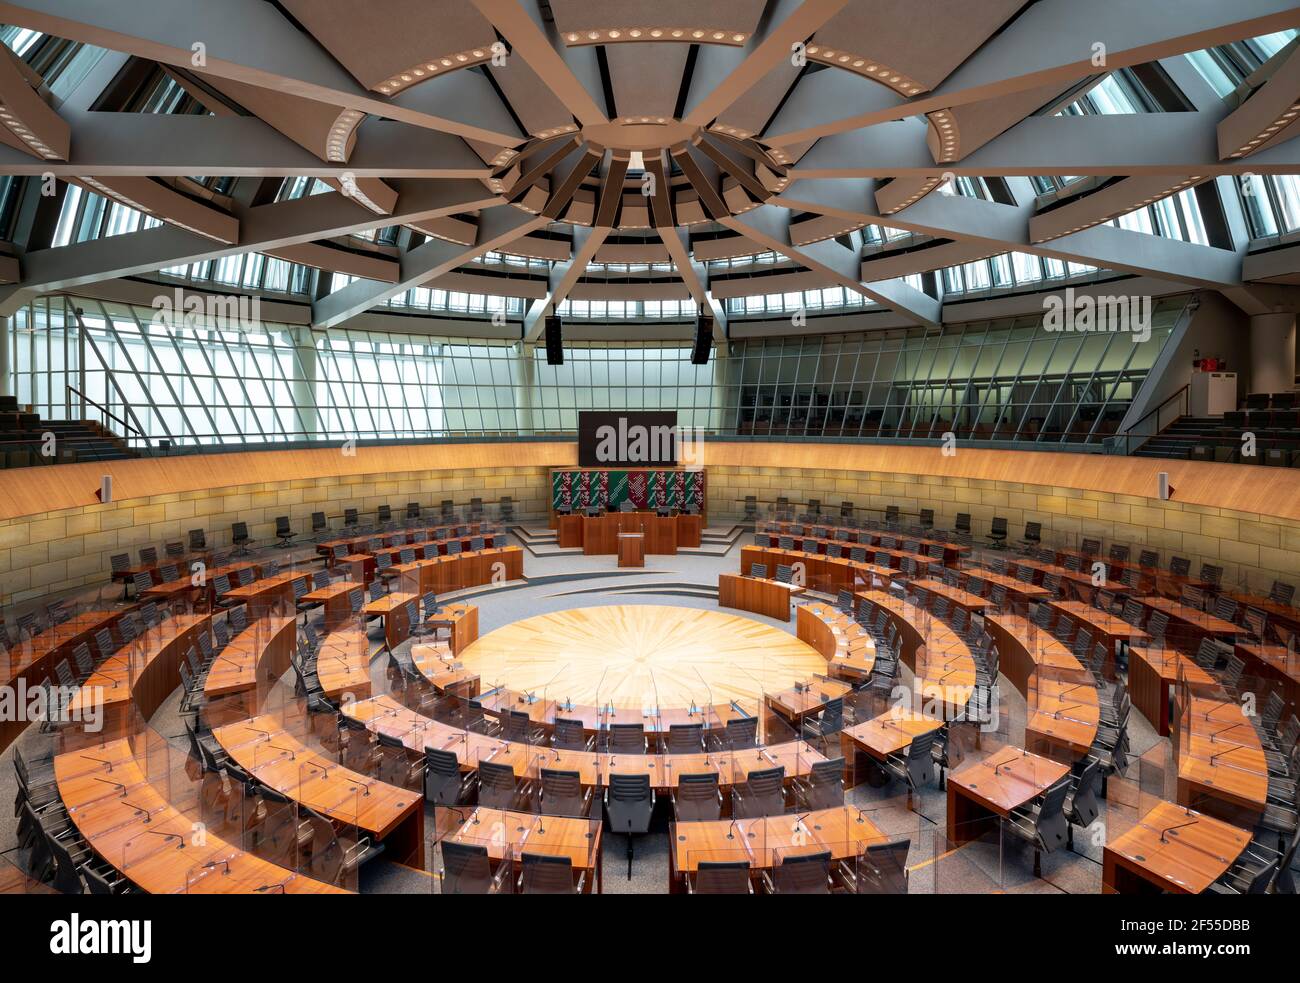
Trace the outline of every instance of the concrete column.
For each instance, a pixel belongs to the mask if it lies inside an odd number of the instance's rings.
[[[318,417],[315,393],[315,384],[317,376],[317,353],[313,336],[309,328],[294,329],[293,336],[297,358],[302,370],[303,378],[294,378],[292,388],[294,401],[298,408],[298,417],[302,422],[302,428],[308,432],[308,436],[299,439],[310,439],[318,428]]]
[[[11,317],[0,316],[0,395],[13,395],[13,388],[11,382],[10,350],[11,344]]]
[[[1250,319],[1251,364],[1248,392],[1281,392],[1293,390],[1295,380],[1296,316],[1289,313],[1257,315]]]

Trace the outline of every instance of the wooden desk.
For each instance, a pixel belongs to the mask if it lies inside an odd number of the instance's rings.
[[[764,705],[779,716],[797,732],[806,718],[820,714],[831,701],[843,698],[853,690],[850,684],[844,681],[827,679],[816,679],[775,692],[764,693]]]
[[[801,816],[774,816],[750,819],[673,823],[670,827],[669,891],[675,893],[685,892],[685,877],[696,872],[701,862],[749,862],[752,877],[779,864],[785,857],[830,852],[832,860],[848,860],[860,856],[867,846],[888,842],[889,837],[856,808],[848,807],[813,811]]]
[[[576,874],[584,872],[583,893],[601,893],[603,888],[601,839],[602,828],[599,822],[573,817],[546,816],[482,807],[464,807],[464,820],[455,831],[443,837],[441,841],[484,846],[492,860],[499,862],[509,856],[517,872],[522,866],[522,854],[529,853],[569,857]],[[441,809],[438,814],[449,814],[458,819],[462,813],[460,809]]]
[[[1207,635],[1219,637],[1231,637],[1245,633],[1245,629],[1231,622],[1218,618],[1211,614],[1162,596],[1145,596],[1136,598],[1139,603],[1151,610],[1163,612],[1172,620],[1185,626],[1185,633],[1197,638]],[[1193,649],[1196,643],[1192,642]]]
[[[1132,625],[1115,615],[1078,600],[1050,600],[1049,605],[1056,610],[1084,624],[1092,635],[1093,643],[1104,640],[1110,653],[1114,652],[1116,643],[1123,642],[1140,645],[1146,644],[1152,639],[1148,633]]]
[[[397,572],[402,592],[422,595],[429,592],[441,594],[489,584],[523,579],[523,549],[517,546],[506,546],[459,554],[433,556],[407,564],[396,565],[392,569]]]
[[[323,627],[326,632],[331,632],[343,627],[352,620],[351,593],[355,590],[365,590],[361,584],[348,581],[336,581],[324,587],[312,590],[303,596],[302,602],[322,604],[323,610]]]
[[[1002,747],[980,761],[967,764],[949,775],[947,787],[947,834],[950,848],[978,839],[991,828],[996,828],[998,817],[1006,817],[1014,809],[1029,803],[1067,775],[1070,769],[1068,765],[1012,747]]]
[[[774,580],[743,576],[727,573],[720,573],[718,583],[718,602],[720,607],[745,610],[788,623],[790,619],[791,597],[803,593],[804,588]]]
[[[348,893],[341,889],[288,870],[245,852],[224,838],[227,830],[219,815],[209,816],[202,842],[194,838],[194,816],[183,814],[169,803],[146,779],[125,738],[102,745],[56,756],[54,763],[55,777],[70,818],[92,849],[142,891],[155,894],[202,893],[256,893],[327,894]],[[229,830],[230,837],[239,838],[243,832],[237,819]],[[126,796],[118,795],[109,781],[125,788]]]
[[[0,684],[18,689],[22,684],[30,692],[48,678],[54,678],[56,663],[65,658],[72,664],[72,650],[80,643],[93,644],[93,635],[105,628],[113,629],[119,619],[130,609],[125,608],[120,610],[90,610],[79,613],[61,624],[50,626],[27,641],[16,644],[9,652],[7,662],[0,662]],[[28,725],[27,719],[11,719],[6,715],[0,721],[0,751],[7,747]]]
[[[680,543],[678,535],[679,519],[692,518],[681,516],[661,516],[648,512],[610,512],[594,517],[582,516],[582,548],[586,555],[616,554],[618,533],[639,532],[645,536],[644,550],[647,554],[674,555]]]
[[[1028,714],[1025,731],[1025,748],[1062,760],[1074,761],[1088,754],[1095,740],[1100,718],[1099,696],[1093,677],[1065,645],[1021,616],[1013,614],[986,615],[985,624],[1001,655],[1000,670],[1026,698]]]
[[[126,734],[135,723],[132,718],[136,712],[147,721],[180,683],[179,667],[189,648],[198,646],[198,635],[209,630],[211,618],[206,614],[180,614],[167,619],[149,633],[144,644],[124,647],[102,662],[74,695],[68,706],[68,713],[83,717],[94,703],[103,714],[102,733],[114,737]]]
[[[443,650],[450,656],[459,655],[461,651],[478,639],[478,606],[466,603],[445,604],[432,623],[438,627],[448,627],[450,634],[450,641],[445,646],[440,643],[416,645],[412,647],[412,653],[418,663],[420,650]]]
[[[942,720],[900,706],[891,708],[874,718],[844,729],[841,733],[841,745],[846,760],[853,762],[858,752],[866,753],[877,761],[884,761],[888,756],[901,753],[907,749],[915,738],[941,729],[945,725]],[[856,766],[851,773],[857,774]]]
[[[260,679],[269,683],[278,679],[288,670],[296,645],[296,618],[281,616],[254,623],[231,639],[229,644],[214,658],[204,684],[204,695],[208,700],[208,724],[213,724],[214,703],[222,698],[253,691]],[[239,701],[246,717],[257,709],[251,702]],[[235,708],[229,707],[226,712],[232,712]]]
[[[1246,661],[1246,674],[1260,677],[1277,685],[1282,690],[1280,694],[1293,712],[1300,712],[1300,656],[1281,645],[1264,645],[1239,642],[1235,646],[1237,654]]]
[[[948,600],[951,605],[961,608],[972,614],[977,614],[992,606],[992,602],[969,592],[949,585],[940,580],[928,579],[913,581],[913,586]]]
[[[306,572],[286,571],[271,577],[265,577],[246,585],[232,589],[221,596],[227,599],[241,601],[247,604],[250,620],[271,613],[277,609],[292,608],[295,603],[294,594],[294,584],[308,577]]]
[[[1267,763],[1259,737],[1250,719],[1245,716],[1240,705],[1230,700],[1192,696],[1175,735],[1175,752],[1178,769],[1178,803],[1231,821],[1255,817],[1264,811],[1268,789]]]
[[[971,578],[977,578],[992,586],[1001,587],[1006,591],[1009,599],[1038,600],[1051,595],[1045,587],[1022,581],[1017,578],[998,573],[988,568],[977,566],[965,568],[961,573],[964,583],[968,585]]]
[[[1229,869],[1251,840],[1250,832],[1163,800],[1141,818],[1138,823],[1105,846],[1103,854],[1102,893],[1157,893],[1200,894]]]
[[[367,618],[377,616],[382,619],[386,645],[390,650],[397,647],[410,636],[411,624],[406,605],[415,601],[418,608],[419,596],[412,593],[394,592],[367,603],[363,608],[363,613]]]
[[[323,638],[317,656],[317,676],[326,695],[335,700],[346,695],[352,699],[363,699],[369,697],[371,692],[371,683],[369,671],[370,657],[370,642],[363,632],[353,629],[345,629],[330,633]]]
[[[928,616],[910,603],[884,591],[873,590],[859,593],[855,597],[867,600],[887,611],[899,634],[901,659],[913,671],[919,697],[928,704],[932,702],[941,708],[945,719],[951,720],[964,714],[976,681],[976,665],[967,643],[945,623],[937,619],[929,620],[930,633],[927,638],[918,627]]]
[[[1135,646],[1130,649],[1128,688],[1133,705],[1156,729],[1160,736],[1168,736],[1170,732],[1170,690],[1181,675],[1195,685],[1208,691],[1218,687],[1217,681],[1187,656],[1176,650],[1162,647]]]
[[[800,605],[797,609],[796,636],[816,650],[827,660],[827,674],[854,682],[860,682],[869,677],[874,668],[876,656],[875,644],[870,635],[850,617],[831,605],[820,603]]]
[[[645,535],[641,533],[619,533],[617,538],[618,542],[618,567],[645,567]]]
[[[352,826],[385,842],[394,861],[422,869],[424,848],[423,823],[423,790],[401,789],[349,769],[303,744],[275,714],[263,714],[245,721],[214,728],[212,734],[224,750],[250,775],[281,794],[347,827]]]

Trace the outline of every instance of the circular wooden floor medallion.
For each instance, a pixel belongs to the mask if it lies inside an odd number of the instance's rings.
[[[652,605],[620,605],[571,609],[524,619],[488,633],[463,650],[459,658],[467,669],[479,675],[483,690],[499,686],[573,704],[639,708],[681,708],[738,700],[752,708],[766,692],[779,691],[827,669],[821,654],[789,633],[747,618],[705,609]]]

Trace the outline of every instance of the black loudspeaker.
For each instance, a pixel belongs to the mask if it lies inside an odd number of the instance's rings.
[[[694,344],[691,357],[691,364],[698,365],[707,365],[713,344],[714,320],[710,314],[700,313],[696,319]]]
[[[561,332],[562,324],[561,318],[557,316],[546,316],[545,321],[545,334],[548,365],[560,365],[564,362]]]

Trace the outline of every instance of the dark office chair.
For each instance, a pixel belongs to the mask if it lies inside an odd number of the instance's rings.
[[[812,854],[786,856],[772,869],[770,877],[765,877],[764,882],[772,894],[831,894],[830,872],[831,852],[828,850]]]
[[[696,871],[693,877],[687,877],[688,893],[704,895],[729,894],[753,894],[750,876],[750,866],[748,861],[700,861],[696,866]]]
[[[758,717],[742,717],[728,720],[725,725],[724,738],[726,750],[736,750],[752,748],[756,747]]]
[[[671,754],[684,753],[697,753],[704,750],[703,739],[704,723],[674,724],[670,725],[667,738],[667,752]]]
[[[579,892],[585,879],[585,874],[580,876],[579,881],[575,885],[572,861],[569,856],[555,856],[530,853],[524,852],[521,857],[522,869],[520,884],[521,894],[574,894]]]
[[[486,808],[513,810],[519,802],[531,792],[530,788],[521,789],[511,765],[480,760],[478,769],[479,773],[479,804]]]
[[[406,518],[410,520],[418,520],[421,516],[421,505],[417,502],[408,502],[406,508]]]
[[[896,505],[887,505],[885,515],[885,522],[887,527],[893,529],[899,525],[900,519],[900,508]]]
[[[723,801],[719,786],[719,775],[715,772],[708,773],[684,773],[678,776],[678,783],[672,797],[672,802],[676,821],[702,821],[721,819]]]
[[[359,526],[359,516],[357,508],[345,508],[344,513],[344,528]]]
[[[470,772],[462,774],[458,757],[455,752],[441,749],[427,748],[426,752],[425,799],[439,806],[451,807],[467,801],[477,779],[476,773]]]
[[[291,528],[289,519],[286,515],[275,518],[275,534],[279,540],[278,548],[287,548],[292,546],[291,540],[297,535]]]
[[[908,869],[906,864],[910,848],[910,839],[888,843],[868,845],[853,867],[851,882],[856,894],[895,895],[908,893]]]
[[[993,518],[988,538],[991,544],[994,549],[1005,549],[1008,535],[1008,526],[1006,518],[998,516]]]
[[[931,531],[934,527],[934,510],[929,508],[922,508],[919,514],[919,528],[926,532]]]
[[[1070,836],[1069,824],[1064,811],[1065,800],[1071,789],[1069,779],[1059,782],[1044,793],[1038,803],[1015,809],[1003,820],[1003,828],[1013,835],[1034,845],[1034,877],[1041,877],[1041,853],[1049,853],[1066,844]]]
[[[244,556],[249,554],[248,546],[252,542],[246,523],[241,521],[232,523],[232,542],[236,548],[233,555]]]
[[[539,804],[541,812],[546,815],[568,817],[585,817],[589,815],[593,792],[589,788],[584,792],[579,771],[541,768]]]
[[[915,736],[905,752],[889,755],[884,762],[884,770],[893,777],[904,782],[908,789],[908,807],[912,808],[913,794],[934,781],[934,764],[932,754],[932,747],[935,735],[931,733]]]
[[[650,776],[646,774],[633,775],[613,773],[609,777],[609,784],[605,797],[605,810],[611,831],[627,834],[627,839],[628,880],[632,879],[633,835],[648,832],[655,804],[655,794],[650,785]]]
[[[644,725],[640,723],[632,724],[611,724],[608,729],[607,744],[610,754],[647,754],[647,743],[644,731]]]
[[[443,858],[443,876],[441,884],[441,893],[482,895],[508,893],[510,887],[511,865],[502,863],[500,870],[494,875],[487,848],[479,845],[459,843],[450,839],[444,839],[440,845]]]
[[[311,520],[311,529],[313,538],[319,542],[328,531],[328,523],[326,515],[323,511],[317,511],[312,513]]]
[[[786,806],[784,784],[785,770],[784,765],[767,769],[751,771],[744,782],[733,786],[734,815],[738,818],[754,818],[784,814]]]
[[[813,763],[807,778],[795,778],[793,785],[797,810],[816,810],[842,807],[846,801],[843,779],[846,760],[842,757]]]

